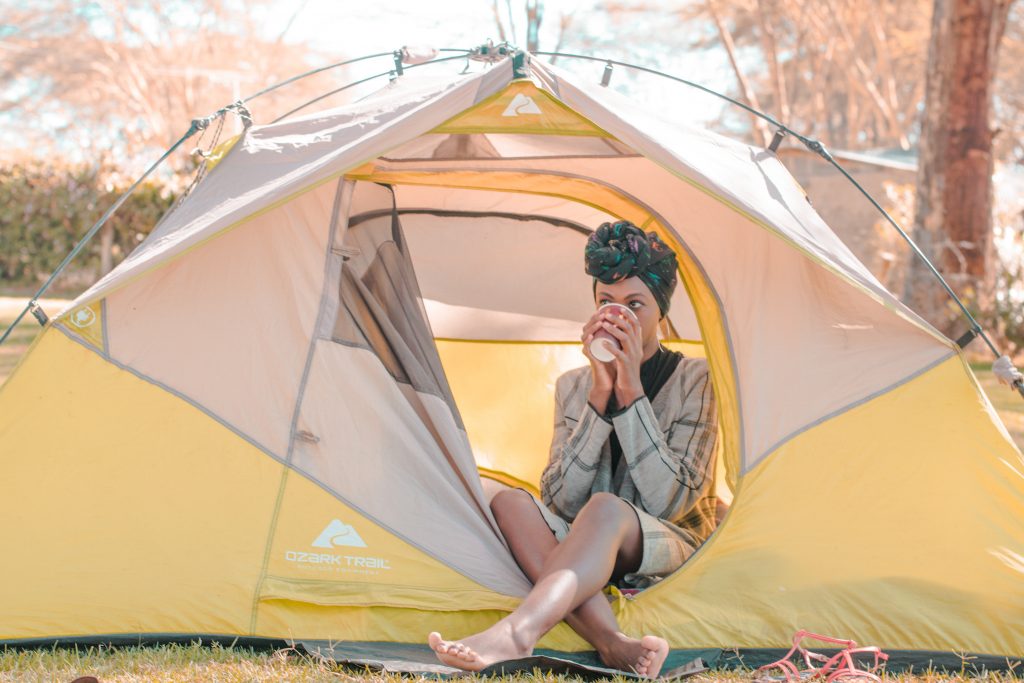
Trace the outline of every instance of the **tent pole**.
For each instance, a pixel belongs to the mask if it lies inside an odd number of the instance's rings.
[[[100,229],[143,181],[179,147],[197,132],[207,127],[212,119],[226,111],[226,109],[204,119],[193,120],[189,128],[183,136],[169,148],[125,191],[78,242],[62,261],[48,279],[35,293],[22,311],[8,327],[0,339],[0,345],[5,341],[30,309],[41,325],[45,325],[49,320],[38,303],[38,299],[42,297],[52,283]]]
[[[937,279],[947,293],[957,305],[969,323],[971,330],[981,337],[997,359],[1001,355],[980,325],[934,265],[913,240],[879,204],[832,156],[820,141],[807,137],[779,122],[775,118],[748,105],[697,83],[647,67],[620,61],[578,54],[558,52],[535,52],[539,56],[551,56],[573,58],[607,63],[606,69],[613,64],[667,78],[715,96],[743,109],[749,113],[766,121],[782,133],[791,135],[802,142],[809,150],[817,154],[831,164],[850,182],[854,185],[896,230]],[[770,148],[776,148],[781,141],[777,134]],[[1024,382],[1015,386],[1024,397]]]

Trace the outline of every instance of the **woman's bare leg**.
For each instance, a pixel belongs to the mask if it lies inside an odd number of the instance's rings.
[[[540,638],[568,615],[599,592],[613,575],[621,575],[638,567],[642,558],[642,535],[638,520],[631,506],[612,494],[599,493],[594,495],[579,513],[568,536],[549,553],[533,588],[516,610],[485,631],[458,642],[446,642],[436,632],[430,635],[430,643],[440,659],[448,664],[471,670],[479,670],[495,662],[528,656]],[[668,651],[668,645],[663,639],[647,636],[640,641],[647,651],[633,667],[641,675],[656,676]]]
[[[497,494],[491,502],[491,509],[517,563],[531,581],[536,582],[541,575],[544,561],[559,544],[534,503],[532,495],[520,489],[506,489]],[[628,637],[620,630],[613,612],[603,592],[599,592],[585,601],[564,619],[572,629],[594,647],[605,666],[630,671],[647,652],[639,639]]]

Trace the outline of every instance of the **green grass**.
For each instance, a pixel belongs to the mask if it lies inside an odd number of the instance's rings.
[[[22,320],[0,348],[0,386],[5,381],[38,333],[42,329],[34,318],[29,313]],[[4,333],[14,318],[6,318],[0,317],[0,336]]]
[[[1018,393],[999,383],[991,371],[991,363],[971,363],[971,366],[981,385],[1019,448],[1024,452],[1024,398]]]
[[[215,681],[219,683],[290,682],[300,683],[330,681],[377,683],[400,683],[405,680],[436,680],[340,668],[300,654],[294,650],[257,651],[246,648],[174,644],[146,647],[15,650],[0,650],[0,682],[32,683],[57,681],[68,682],[82,675],[96,676],[102,683],[180,683],[196,681]],[[947,683],[974,681],[997,683],[1020,682],[1010,673],[985,672],[978,674],[936,672],[931,670],[908,674],[883,674],[883,681],[895,683]],[[688,679],[696,683],[749,683],[752,678],[750,670],[733,670],[711,671]],[[581,679],[535,672],[531,675],[515,675],[493,680],[509,683],[575,683]],[[614,678],[615,683],[625,683],[627,679]]]
[[[356,679],[313,659],[299,656],[293,651],[262,652],[249,649],[191,644],[149,647],[53,649],[23,650],[8,649],[0,652],[0,682],[25,683],[60,681],[68,682],[80,676],[89,675],[97,677],[102,683],[125,682],[140,683],[210,681],[221,683],[286,681],[299,683]],[[386,681],[387,676],[360,676],[359,680]]]

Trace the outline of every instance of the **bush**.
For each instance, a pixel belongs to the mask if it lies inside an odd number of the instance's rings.
[[[35,288],[48,278],[77,242],[112,204],[129,184],[117,181],[117,174],[107,165],[76,166],[36,163],[0,165],[0,281],[6,286]],[[108,257],[110,265],[115,266],[140,243],[175,201],[174,193],[157,182],[147,182],[140,186],[115,213],[109,222]],[[70,265],[61,279],[62,288],[79,289],[101,276],[102,240],[97,235]]]

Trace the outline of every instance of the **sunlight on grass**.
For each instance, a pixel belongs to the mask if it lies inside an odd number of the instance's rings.
[[[285,681],[299,683],[327,681],[378,683],[400,683],[411,680],[432,681],[437,679],[345,669],[303,655],[292,649],[266,651],[194,643],[185,645],[175,644],[147,647],[83,647],[68,649],[0,650],[0,682],[38,683],[54,681],[68,682],[82,675],[96,676],[102,683],[119,683],[215,681],[225,683]],[[883,674],[882,680],[894,683],[951,683],[972,680],[1000,683],[1016,680],[1011,673],[975,672],[946,673],[929,670],[910,674]],[[748,683],[752,678],[750,670],[735,669],[705,673],[686,679],[695,683]],[[536,671],[530,675],[517,675],[491,679],[503,683],[576,683],[580,678],[550,675]],[[616,677],[611,681],[623,683],[628,679]]]
[[[0,348],[0,386],[5,381],[36,336],[42,329],[36,320],[30,315],[26,315]],[[5,331],[13,320],[13,318],[0,318],[0,336]]]

